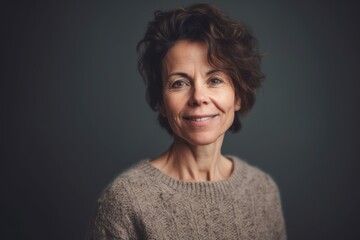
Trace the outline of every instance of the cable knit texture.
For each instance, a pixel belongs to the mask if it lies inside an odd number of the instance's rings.
[[[100,240],[105,239],[179,239],[183,240],[190,239],[247,239],[251,240],[258,239],[264,240],[271,239],[286,239],[286,235],[278,188],[272,179],[260,170],[249,165],[236,157],[231,156],[234,166],[233,172],[229,178],[223,181],[205,182],[188,182],[177,180],[166,175],[150,164],[149,160],[142,160],[134,166],[121,174],[105,189],[99,200],[95,220],[90,232],[90,239]]]

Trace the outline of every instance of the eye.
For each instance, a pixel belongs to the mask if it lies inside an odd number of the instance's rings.
[[[219,78],[211,78],[209,81],[210,84],[213,85],[217,85],[223,82],[224,81]]]
[[[187,83],[181,80],[177,80],[171,84],[171,88],[180,88],[188,85],[187,84]]]

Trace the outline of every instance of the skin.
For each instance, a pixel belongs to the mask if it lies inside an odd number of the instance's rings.
[[[207,46],[202,43],[183,40],[177,42],[166,54],[163,61],[163,104],[160,109],[161,114],[167,118],[174,134],[174,141],[169,150],[157,158],[150,161],[153,165],[164,173],[176,179],[187,181],[213,181],[224,180],[230,176],[233,168],[232,162],[221,154],[221,148],[225,133],[233,123],[235,111],[240,110],[241,103],[240,98],[236,97],[234,87],[230,78],[227,74],[210,65],[207,58]]]

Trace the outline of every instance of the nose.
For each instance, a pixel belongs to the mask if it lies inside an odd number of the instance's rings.
[[[192,106],[200,106],[203,104],[208,104],[209,102],[209,98],[206,90],[204,86],[198,86],[194,85],[192,89],[190,98],[189,99],[189,105]]]

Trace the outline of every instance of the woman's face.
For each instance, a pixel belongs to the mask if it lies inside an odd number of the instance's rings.
[[[234,88],[231,80],[229,76],[223,72],[212,67],[209,63],[207,57],[207,47],[204,43],[184,41],[178,41],[167,53],[163,61],[163,104],[160,110],[162,115],[167,118],[175,136],[180,138],[193,145],[205,145],[213,143],[223,139],[224,134],[233,123],[235,111],[240,110],[240,99],[236,98]]]

